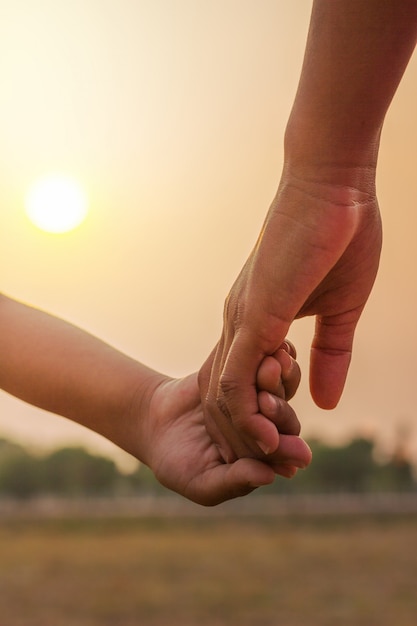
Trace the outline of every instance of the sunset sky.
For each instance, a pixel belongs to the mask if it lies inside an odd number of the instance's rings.
[[[311,5],[311,1],[263,0],[73,0],[69,2],[0,0],[0,170],[0,288],[3,292],[73,322],[143,362],[170,375],[180,376],[198,369],[220,336],[223,300],[252,247],[277,186],[281,170],[283,133],[298,81]],[[332,438],[359,433],[374,433],[383,446],[389,443],[397,429],[407,430],[417,459],[416,379],[417,327],[417,57],[413,57],[386,120],[380,156],[378,190],[386,237],[378,280],[357,332],[353,364],[343,400],[334,412],[316,409],[308,393],[308,356],[313,320],[294,323],[290,336],[298,348],[304,379],[293,403],[302,422],[305,438],[315,435]],[[25,216],[24,198],[32,182],[53,171],[74,177],[89,196],[89,215],[82,225],[67,234],[48,234],[34,227]],[[42,447],[78,443],[118,456],[114,446],[79,426],[29,406],[0,391],[0,435]]]

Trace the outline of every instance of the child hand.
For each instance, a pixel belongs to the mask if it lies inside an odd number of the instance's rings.
[[[307,445],[298,435],[300,426],[294,412],[285,401],[270,392],[283,393],[276,374],[282,375],[283,386],[289,396],[298,385],[299,373],[298,366],[281,353],[273,363],[267,362],[261,372],[259,381],[263,386],[264,397],[260,400],[272,423],[281,425],[285,432],[280,437],[278,450],[261,461],[254,458],[243,458],[227,463],[220,452],[219,447],[207,433],[196,373],[179,380],[163,379],[154,390],[146,407],[140,406],[140,412],[144,417],[139,440],[143,442],[144,451],[139,457],[150,467],[161,484],[200,504],[214,505],[226,500],[248,494],[259,486],[270,484],[277,473],[290,478],[298,468],[307,466],[311,458],[311,452]]]

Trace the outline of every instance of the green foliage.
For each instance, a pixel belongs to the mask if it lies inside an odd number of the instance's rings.
[[[59,449],[44,457],[36,457],[22,446],[0,439],[0,496],[26,498],[40,494],[51,494],[69,497],[87,495],[127,495],[164,493],[165,489],[157,482],[152,472],[143,464],[128,475],[122,474],[111,459],[92,454],[80,447],[70,447]],[[270,486],[259,491],[286,493],[385,492],[409,491],[417,489],[410,463],[397,453],[387,464],[381,465],[374,460],[373,442],[363,439],[355,439],[346,446],[335,448],[318,441],[310,442],[313,454],[313,461],[307,470],[298,472],[293,480],[278,479]]]
[[[37,460],[22,447],[18,445],[4,440],[0,440],[0,494],[22,498],[26,498],[32,496],[40,490],[41,483],[40,476],[40,468]]]
[[[50,493],[73,496],[84,494],[99,494],[112,492],[119,474],[114,462],[106,458],[92,455],[82,448],[78,447],[66,447],[52,453],[40,462],[42,474],[42,481],[43,489]]]
[[[362,492],[367,490],[369,478],[376,469],[373,457],[373,444],[365,439],[358,439],[343,447],[330,447],[318,442],[312,442],[313,462],[309,472],[305,472],[303,476],[314,490],[329,492],[345,491],[350,492]]]
[[[0,495],[26,498],[42,493],[67,496],[111,494],[115,492],[118,482],[122,477],[113,461],[107,458],[91,454],[82,448],[77,447],[60,449],[44,457],[36,457],[19,445],[0,439]]]
[[[291,481],[277,480],[263,491],[274,491],[282,493],[328,493],[347,492],[352,493],[409,491],[417,488],[414,478],[411,464],[405,459],[393,459],[381,466],[374,458],[374,444],[369,440],[358,438],[343,447],[333,447],[318,441],[309,442],[313,455],[312,463],[306,470],[298,472],[296,476]]]

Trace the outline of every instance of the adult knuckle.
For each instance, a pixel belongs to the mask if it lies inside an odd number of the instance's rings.
[[[236,393],[239,389],[239,384],[235,378],[227,374],[222,374],[220,378],[219,383],[220,397],[228,398]]]

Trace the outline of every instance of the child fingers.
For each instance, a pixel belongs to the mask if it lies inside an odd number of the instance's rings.
[[[282,377],[282,368],[278,359],[273,356],[266,356],[263,360],[259,367],[257,374],[257,386],[259,390],[263,390],[280,397],[285,398],[285,390]]]
[[[287,339],[281,344],[281,345],[279,349],[281,349],[287,352],[293,359],[297,359],[297,354],[296,349],[293,343]]]
[[[278,463],[274,465],[270,465],[276,474],[284,478],[290,479],[294,477],[298,470],[299,469],[295,466],[289,464],[283,463]]]
[[[289,401],[295,394],[301,381],[301,370],[296,360],[284,348],[280,348],[275,354],[274,357],[280,366],[281,372],[281,378],[285,394],[283,397],[280,393],[279,395]]]
[[[277,451],[266,458],[267,462],[277,474],[285,475],[281,472],[284,468],[288,468],[293,472],[294,468],[299,469],[304,469],[310,464],[312,457],[311,450],[307,444],[302,438],[289,435],[281,435],[280,439],[280,443]]]
[[[260,413],[274,423],[280,433],[291,435],[299,435],[301,427],[295,412],[287,402],[281,398],[272,394],[267,391],[263,390],[258,393],[258,402]]]
[[[295,394],[298,388],[301,377],[301,373],[300,368],[297,362],[289,353],[286,348],[281,347],[274,355],[265,357],[259,367],[257,374],[257,386],[259,390],[264,390],[287,400],[291,399]]]

